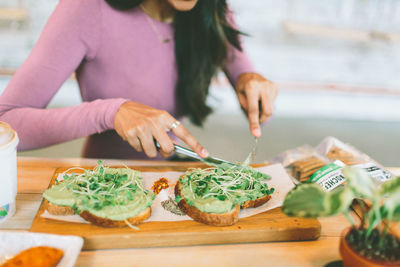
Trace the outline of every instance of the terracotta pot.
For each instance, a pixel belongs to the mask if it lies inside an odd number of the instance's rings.
[[[391,267],[400,266],[400,261],[392,262],[385,262],[367,259],[351,248],[348,244],[345,238],[349,232],[351,228],[346,228],[342,233],[340,241],[339,249],[343,262],[343,267],[376,267],[389,266]]]

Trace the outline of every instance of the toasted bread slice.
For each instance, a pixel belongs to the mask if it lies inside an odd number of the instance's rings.
[[[86,220],[96,225],[104,227],[124,227],[128,226],[125,220],[118,221],[100,217],[96,216],[89,212],[85,211],[80,213],[80,216]],[[72,207],[66,206],[60,206],[52,204],[46,200],[47,202],[47,210],[50,214],[57,215],[73,215],[74,211]],[[127,219],[128,222],[133,225],[138,224],[143,221],[150,217],[151,213],[151,208],[149,207],[143,210],[142,212],[135,216]]]
[[[55,215],[72,215],[75,213],[72,207],[68,206],[61,206],[50,203],[48,200],[44,199],[45,202],[47,202],[47,210],[50,214]]]
[[[258,198],[259,199],[245,201],[241,206],[242,209],[251,208],[259,207],[267,202],[271,199],[271,196],[269,195],[265,195],[265,196]]]
[[[236,205],[230,212],[224,213],[211,213],[203,212],[193,206],[190,206],[185,199],[181,194],[181,183],[178,181],[175,187],[175,195],[178,196],[178,195],[182,197],[178,204],[182,211],[183,211],[189,216],[193,219],[199,222],[215,226],[229,226],[234,224],[238,221],[238,217],[240,209],[240,205]]]
[[[114,227],[119,228],[126,227],[129,225],[125,222],[128,221],[129,224],[135,225],[140,223],[145,220],[151,216],[151,209],[149,206],[137,215],[133,217],[128,218],[125,220],[112,220],[107,218],[99,217],[87,211],[80,212],[80,216],[86,220],[98,226],[105,227]]]

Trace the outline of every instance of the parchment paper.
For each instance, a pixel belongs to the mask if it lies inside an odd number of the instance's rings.
[[[271,179],[267,181],[269,188],[274,187],[275,189],[271,199],[265,204],[259,207],[240,210],[239,218],[247,217],[273,209],[282,205],[285,196],[294,186],[293,182],[286,172],[281,164],[275,164],[266,167],[254,168],[259,171],[270,175]],[[169,188],[161,191],[152,204],[152,213],[150,218],[146,220],[146,222],[155,221],[175,221],[192,220],[188,215],[182,216],[176,215],[164,209],[161,205],[161,201],[167,200],[170,197],[175,198],[174,191],[174,187],[178,179],[184,172],[142,172],[143,182],[143,187],[151,191],[151,187],[155,181],[162,177],[168,178],[169,184]],[[78,215],[61,216],[57,215],[51,215],[46,211],[40,216],[45,218],[80,223],[88,223]]]

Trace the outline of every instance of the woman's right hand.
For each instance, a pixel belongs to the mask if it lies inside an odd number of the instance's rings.
[[[146,105],[131,101],[128,101],[121,105],[115,117],[114,124],[116,132],[136,150],[140,152],[144,151],[147,156],[153,158],[157,156],[157,150],[155,146],[154,139],[157,140],[161,148],[160,152],[163,157],[167,157],[172,155],[174,150],[173,142],[166,132],[172,131],[176,136],[182,140],[195,152],[202,157],[207,157],[208,153],[184,126],[180,124],[176,128],[171,128],[171,126],[178,121],[166,111],[156,109]]]

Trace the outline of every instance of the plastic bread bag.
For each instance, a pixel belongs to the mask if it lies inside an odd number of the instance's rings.
[[[320,144],[316,147],[316,151],[327,158],[332,161],[338,160],[349,166],[357,167],[365,169],[378,183],[382,183],[395,176],[387,170],[381,165],[367,155],[361,152],[351,145],[343,142],[333,137],[327,137],[322,140]]]
[[[312,182],[318,184],[326,191],[330,191],[336,188],[345,182],[345,179],[341,171],[345,165],[341,161],[330,162],[330,160],[322,155],[314,148],[309,145],[303,145],[303,146],[293,149],[285,151],[272,160],[273,163],[281,163],[285,168],[289,175],[293,178],[295,182]]]
[[[307,181],[314,172],[328,163],[330,162],[328,160],[317,153],[315,149],[309,145],[304,145],[299,147],[285,151],[280,154],[271,161],[274,163],[281,163],[289,174],[298,181],[302,182]]]
[[[346,180],[342,173],[342,169],[346,166],[340,161],[335,161],[330,163],[329,163],[324,166],[316,171],[312,174],[308,181],[309,182],[315,183],[319,185],[326,191],[330,191],[336,188],[342,184],[346,182]]]

